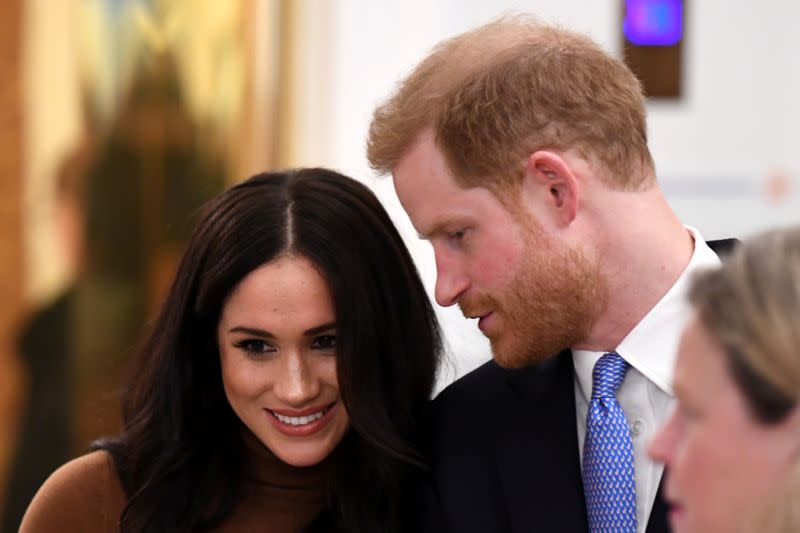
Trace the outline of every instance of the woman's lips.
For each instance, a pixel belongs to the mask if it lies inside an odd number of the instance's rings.
[[[672,502],[668,502],[668,518],[671,526],[673,530],[680,531],[681,529],[681,524],[684,514],[684,508],[680,505]]]
[[[329,405],[320,407],[314,407],[298,411],[265,409],[268,415],[270,421],[276,429],[287,436],[302,437],[312,435],[323,429],[332,418],[338,407],[338,401]]]

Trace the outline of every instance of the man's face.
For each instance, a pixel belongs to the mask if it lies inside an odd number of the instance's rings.
[[[433,134],[428,131],[422,133],[393,170],[395,188],[400,201],[419,234],[433,245],[437,269],[435,296],[439,305],[448,306],[458,303],[465,316],[479,319],[479,328],[490,339],[495,360],[504,367],[522,367],[554,354],[583,340],[605,305],[605,287],[596,262],[589,259],[580,250],[560,244],[538,224],[531,213],[521,206],[512,213],[493,193],[484,187],[463,188],[455,181],[434,141]]]

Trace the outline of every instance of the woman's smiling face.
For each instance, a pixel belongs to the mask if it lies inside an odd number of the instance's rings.
[[[309,260],[300,256],[284,255],[250,272],[233,290],[224,304],[217,329],[217,335],[223,383],[226,396],[235,413],[258,439],[285,463],[300,467],[314,465],[326,458],[342,440],[349,427],[348,414],[341,400],[337,376],[336,337],[336,318],[332,298],[326,282]]]

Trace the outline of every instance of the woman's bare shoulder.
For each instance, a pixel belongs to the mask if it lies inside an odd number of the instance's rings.
[[[119,517],[125,505],[126,499],[111,455],[105,451],[95,451],[70,461],[55,471],[45,482],[34,497],[27,510],[20,529],[20,533],[35,533],[48,531],[79,532],[101,532],[117,530]]]

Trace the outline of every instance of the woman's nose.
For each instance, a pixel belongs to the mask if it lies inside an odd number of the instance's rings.
[[[294,352],[286,355],[281,366],[280,376],[276,376],[275,391],[276,397],[288,406],[301,407],[312,401],[318,396],[320,388],[319,381],[316,377],[312,367],[302,353]]]

